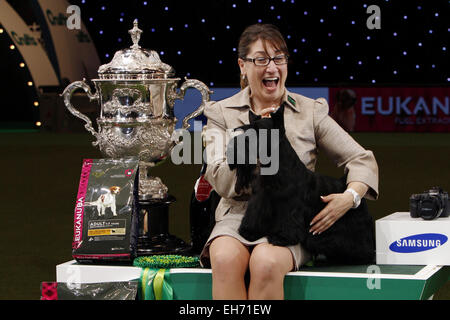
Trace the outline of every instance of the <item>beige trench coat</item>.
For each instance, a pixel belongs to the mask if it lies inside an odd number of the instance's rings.
[[[347,184],[354,181],[362,182],[370,187],[364,198],[373,200],[378,198],[378,167],[373,152],[362,147],[328,115],[329,108],[325,99],[321,98],[315,100],[286,90],[283,99],[286,104],[284,115],[286,134],[292,146],[307,168],[314,171],[318,152],[323,152],[340,167],[344,167],[344,173],[348,173],[347,178]],[[267,241],[266,239],[252,243],[246,242],[237,232],[240,220],[245,212],[247,202],[238,200],[240,196],[235,191],[236,173],[230,170],[226,161],[226,147],[231,137],[231,129],[250,123],[248,113],[250,109],[249,88],[247,87],[234,96],[217,102],[212,101],[207,104],[204,113],[208,120],[205,134],[207,166],[205,178],[222,198],[215,212],[216,226],[200,257],[209,258],[208,252],[209,244],[213,238],[225,234],[232,236],[249,245]],[[298,267],[303,260],[296,256],[295,250],[291,249]],[[231,220],[227,218],[231,216],[234,223],[224,223],[223,220]]]

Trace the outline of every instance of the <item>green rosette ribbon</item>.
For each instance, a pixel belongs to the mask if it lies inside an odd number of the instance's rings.
[[[169,270],[163,269],[159,269],[143,268],[141,272],[141,299],[148,300],[173,300],[173,291],[172,287],[170,283],[170,274]]]
[[[199,267],[199,261],[198,257],[175,255],[155,255],[151,256],[144,256],[134,259],[133,264],[134,266],[142,268],[141,275],[141,292],[140,290],[141,299],[148,300],[173,300],[173,291],[170,280],[170,268],[180,268]]]

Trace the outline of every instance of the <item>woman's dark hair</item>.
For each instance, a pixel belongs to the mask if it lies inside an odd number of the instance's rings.
[[[269,43],[277,50],[279,50],[286,54],[289,54],[288,50],[287,45],[281,33],[277,27],[271,24],[261,24],[259,23],[248,26],[241,35],[239,41],[238,50],[238,54],[239,58],[245,58],[249,52],[251,45],[256,41],[260,39],[263,40],[263,45],[265,50],[267,51],[266,45]],[[246,77],[242,78],[242,74],[240,83],[242,89],[249,85]]]

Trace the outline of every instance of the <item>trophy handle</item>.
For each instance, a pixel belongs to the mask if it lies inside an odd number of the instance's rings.
[[[85,82],[86,78],[81,81],[74,82],[67,86],[61,95],[64,99],[64,103],[67,109],[75,116],[81,119],[87,123],[84,126],[91,134],[97,138],[97,141],[92,143],[95,147],[99,143],[98,138],[98,134],[92,126],[91,120],[85,115],[74,108],[70,101],[72,96],[73,92],[79,89],[83,89],[87,94],[91,102],[93,100],[98,100],[99,98],[98,92],[93,95],[90,88]]]
[[[204,110],[205,104],[207,102],[210,100],[210,96],[213,92],[202,82],[198,80],[194,79],[187,79],[185,76],[185,82],[181,85],[179,93],[177,97],[179,99],[183,99],[185,94],[186,89],[191,87],[199,90],[202,96],[202,102],[198,108],[193,112],[189,114],[183,119],[182,124],[182,129],[189,129],[190,125],[188,121],[202,114]]]

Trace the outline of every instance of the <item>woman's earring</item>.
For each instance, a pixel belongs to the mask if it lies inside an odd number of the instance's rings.
[[[242,80],[245,80],[246,76],[245,74],[242,74]]]

